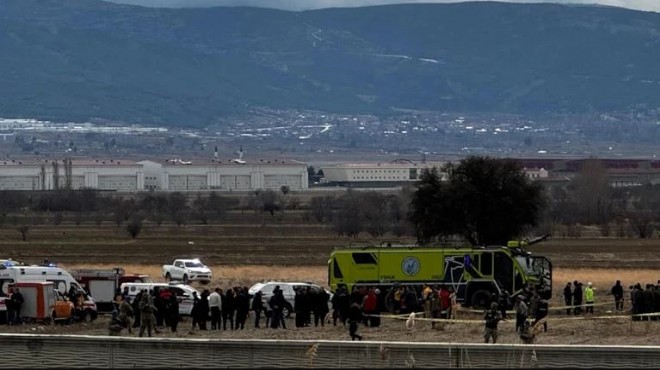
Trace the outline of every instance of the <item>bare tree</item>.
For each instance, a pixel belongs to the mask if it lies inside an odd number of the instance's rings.
[[[290,191],[290,187],[286,185],[282,185],[280,188],[280,190],[283,196],[282,211],[284,212],[285,208],[286,210],[287,199],[287,195],[288,195]]]
[[[361,205],[359,195],[350,189],[348,189],[346,193],[339,197],[337,201],[338,205],[333,224],[335,229],[340,236],[345,235],[349,237],[357,238],[363,229],[363,220],[360,214]]]
[[[317,222],[321,223],[330,218],[332,214],[332,204],[335,202],[334,197],[328,196],[323,197],[312,197],[310,201],[310,212],[313,217]]]
[[[21,233],[22,240],[25,241],[27,240],[27,236],[29,231],[30,231],[30,226],[28,225],[21,225],[17,227],[16,230]]]
[[[606,170],[601,160],[593,158],[584,161],[578,175],[574,178],[573,183],[570,187],[573,193],[574,198],[578,207],[578,213],[580,217],[580,221],[585,224],[601,224],[611,219],[612,213],[611,188],[610,188]]]
[[[143,218],[142,216],[138,214],[134,214],[131,218],[130,222],[126,225],[126,229],[132,239],[136,239],[138,235],[139,235],[143,228]]]
[[[186,197],[183,193],[179,192],[176,192],[169,194],[168,201],[169,212],[172,219],[178,227],[184,225],[187,221],[188,206]]]

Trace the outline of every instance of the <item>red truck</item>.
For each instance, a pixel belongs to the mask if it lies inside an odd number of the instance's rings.
[[[76,269],[70,270],[71,274],[90,295],[94,298],[98,308],[98,313],[109,313],[113,311],[114,307],[115,293],[122,283],[135,282],[151,283],[152,281],[148,275],[136,274],[126,274],[123,268],[119,267],[111,269]]]

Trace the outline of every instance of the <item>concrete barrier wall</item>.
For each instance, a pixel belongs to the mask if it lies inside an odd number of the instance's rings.
[[[393,342],[296,341],[150,338],[25,334],[0,334],[0,339],[8,368],[138,368],[160,367],[179,368],[257,368],[261,367],[278,368],[404,368],[408,367],[423,368],[524,368],[537,367],[560,368],[590,367],[609,368],[655,368],[660,361],[660,346],[621,346],[482,344]]]

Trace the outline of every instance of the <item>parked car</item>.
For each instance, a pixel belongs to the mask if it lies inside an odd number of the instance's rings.
[[[155,283],[123,283],[120,288],[122,292],[126,286],[128,288],[129,300],[132,303],[139,291],[143,289],[152,290],[156,287],[160,289],[173,289],[179,299],[179,311],[180,315],[191,315],[193,306],[193,292],[197,292],[198,297],[201,296],[200,292],[191,286],[174,282],[170,283]]]
[[[199,281],[205,283],[212,281],[212,272],[210,268],[204,264],[198,259],[175,259],[172,264],[167,264],[162,266],[162,276],[169,281],[179,280],[183,282],[183,284],[187,284],[191,281]]]
[[[73,303],[58,290],[54,288],[55,294],[55,303],[51,305],[50,310],[51,320],[54,322],[64,321],[65,323],[69,323],[73,321],[75,312],[75,308]]]
[[[330,309],[331,307],[330,300],[332,296],[331,292],[314,283],[304,282],[293,282],[269,281],[268,282],[258,283],[249,288],[248,292],[251,299],[259,290],[262,294],[262,299],[265,307],[268,303],[268,300],[272,297],[274,288],[277,286],[282,290],[286,303],[283,312],[284,317],[290,317],[294,309],[296,289],[303,287],[309,287],[313,290],[319,291],[323,288],[328,295],[328,304]]]

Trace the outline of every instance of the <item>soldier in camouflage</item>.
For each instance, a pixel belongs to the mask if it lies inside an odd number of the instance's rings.
[[[119,312],[118,319],[119,321],[124,328],[127,328],[129,334],[132,334],[131,319],[134,315],[134,311],[131,305],[127,300],[125,296],[119,296],[120,301],[119,308],[120,314]]]
[[[150,338],[152,333],[155,329],[155,311],[156,309],[153,303],[153,300],[149,292],[143,291],[142,299],[139,305],[141,318],[141,322],[139,334],[141,338],[146,330]]]

